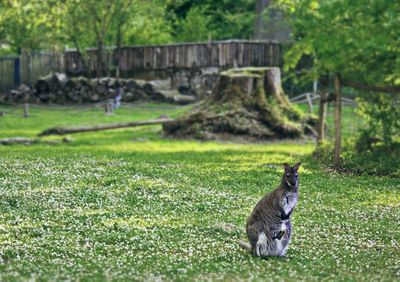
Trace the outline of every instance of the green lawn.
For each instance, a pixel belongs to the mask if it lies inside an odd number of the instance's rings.
[[[310,143],[278,142],[267,144],[243,144],[166,140],[161,138],[160,125],[140,128],[71,135],[73,142],[54,145],[39,144],[30,146],[0,146],[0,280],[159,280],[281,280],[400,281],[400,180],[395,178],[343,175],[321,171],[309,156],[315,146]],[[250,256],[238,247],[238,240],[245,239],[244,222],[261,196],[278,185],[282,173],[281,162],[293,163],[299,160],[304,163],[300,171],[300,201],[293,215],[293,238],[286,257],[264,260]],[[149,119],[165,114],[175,117],[187,109],[155,104],[120,108],[113,116],[105,116],[101,109],[47,108],[31,108],[32,117],[23,120],[19,109],[0,107],[8,113],[0,118],[0,138],[16,136],[33,136],[42,130],[52,126],[92,124]]]

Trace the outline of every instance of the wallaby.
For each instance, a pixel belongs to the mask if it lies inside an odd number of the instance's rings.
[[[240,246],[251,253],[255,256],[263,257],[274,256],[284,256],[286,252],[291,239],[292,225],[291,227],[290,217],[294,208],[297,205],[299,184],[298,171],[301,163],[297,163],[292,167],[286,163],[284,165],[284,172],[281,183],[277,188],[262,198],[255,207],[246,224],[246,231],[250,244],[243,242],[239,242]]]

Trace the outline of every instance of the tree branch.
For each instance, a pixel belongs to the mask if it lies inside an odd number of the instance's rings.
[[[400,93],[400,86],[383,86],[371,85],[360,82],[349,80],[342,80],[343,85],[357,89],[362,90],[368,91],[379,92],[394,94]]]
[[[400,93],[400,86],[395,86],[377,85],[373,85],[362,82],[350,80],[342,79],[341,82],[342,85],[345,86],[360,90],[376,92],[379,92],[392,94],[396,94]],[[320,82],[325,84],[329,83],[329,78],[327,77],[322,77],[324,78],[320,78]]]

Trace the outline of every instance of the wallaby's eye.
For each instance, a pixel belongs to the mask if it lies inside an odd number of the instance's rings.
[[[296,172],[295,176],[297,177],[298,175]]]
[[[288,173],[285,175],[288,177],[291,175]]]

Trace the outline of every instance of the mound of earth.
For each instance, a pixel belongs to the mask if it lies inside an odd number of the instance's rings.
[[[317,119],[304,114],[293,107],[282,91],[280,69],[276,67],[267,68],[252,68],[232,69],[221,73],[218,82],[211,95],[199,104],[191,111],[177,120],[163,125],[165,135],[169,137],[184,138],[192,138],[206,140],[220,139],[221,135],[225,139],[230,137],[234,138],[239,136],[248,138],[269,139],[297,138],[307,134],[314,134]]]

